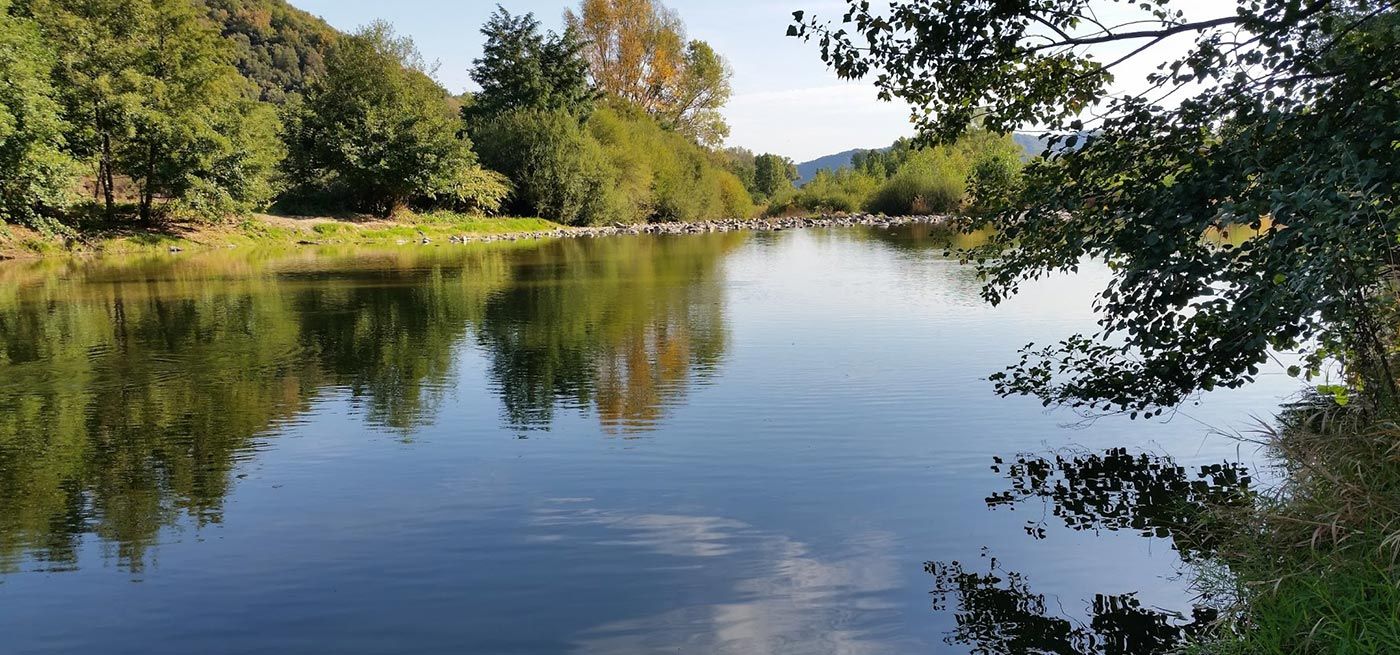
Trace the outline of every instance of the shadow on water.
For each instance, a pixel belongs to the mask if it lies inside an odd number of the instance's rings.
[[[935,580],[931,594],[934,611],[953,613],[957,626],[944,638],[947,644],[969,647],[974,654],[995,654],[1052,653],[1056,655],[1147,655],[1172,652],[1191,636],[1202,634],[1216,618],[1214,610],[1198,607],[1190,617],[1143,606],[1135,595],[1096,595],[1089,604],[1088,622],[1061,617],[1062,609],[1044,595],[1033,591],[1026,576],[1002,569],[994,557],[984,556],[988,563],[984,570],[968,571],[961,562],[927,562],[925,569]]]
[[[1211,530],[1219,525],[1207,518],[1217,508],[1243,506],[1250,502],[1251,477],[1248,468],[1236,463],[1213,464],[1189,471],[1168,457],[1142,453],[1134,455],[1125,449],[1110,449],[1101,453],[1056,454],[1052,457],[1020,455],[1009,464],[998,462],[992,470],[1004,473],[1013,487],[987,498],[988,507],[1013,509],[1031,499],[1041,500],[1048,511],[1026,523],[1026,533],[1037,539],[1047,539],[1046,516],[1055,517],[1069,529],[1084,531],[1130,531],[1145,537],[1169,539],[1185,562],[1211,557],[1224,535]]]
[[[725,354],[726,336],[719,271],[723,255],[742,243],[742,233],[685,238],[600,239],[371,253],[347,251],[134,258],[111,262],[44,262],[0,266],[0,572],[17,570],[26,561],[45,570],[75,569],[85,536],[94,535],[126,570],[141,571],[162,530],[185,521],[197,526],[220,523],[235,466],[254,456],[276,429],[309,413],[317,401],[344,399],[368,426],[407,440],[432,420],[453,383],[465,344],[475,343],[487,359],[508,428],[546,428],[560,405],[594,413],[606,431],[627,435],[652,427],[690,384],[713,373]]]
[[[997,457],[992,470],[1005,476],[1011,488],[991,494],[986,500],[988,508],[1014,510],[1029,502],[1040,501],[1039,517],[1026,522],[1025,533],[1037,540],[1049,539],[1052,519],[1073,531],[1120,531],[1169,540],[1184,563],[1208,561],[1221,543],[1225,527],[1208,517],[1212,511],[1249,502],[1252,481],[1247,469],[1239,464],[1225,463],[1188,469],[1163,456],[1110,448],[1105,451],[1043,456],[1023,453],[1008,463]],[[1143,605],[1135,594],[1099,595],[1086,601],[1088,620],[1069,618],[1060,604],[1033,590],[1028,576],[1004,569],[995,557],[984,551],[985,567],[970,569],[958,561],[925,563],[925,571],[934,578],[933,610],[952,613],[957,627],[945,636],[947,644],[964,646],[979,654],[1052,653],[1062,655],[1175,653],[1186,641],[1209,630],[1218,617],[1217,609],[1197,605],[1189,616]]]

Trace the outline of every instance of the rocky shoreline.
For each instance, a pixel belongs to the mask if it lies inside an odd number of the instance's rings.
[[[951,216],[937,215],[894,217],[870,214],[851,214],[847,215],[821,215],[817,216],[718,220],[714,221],[631,224],[617,224],[608,226],[566,227],[550,230],[491,235],[467,234],[449,237],[449,243],[480,243],[557,238],[573,238],[652,234],[657,235],[674,235],[740,231],[763,231],[772,232],[799,229],[862,226],[879,227],[891,227],[915,224],[932,225],[944,225],[951,221]],[[421,243],[432,243],[432,239],[424,238]]]

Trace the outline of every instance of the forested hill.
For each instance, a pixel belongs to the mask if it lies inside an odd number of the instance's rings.
[[[202,0],[208,8],[210,18],[220,27],[224,38],[233,43],[237,66],[241,73],[258,86],[262,100],[280,104],[291,94],[300,94],[308,80],[325,72],[325,55],[340,33],[316,16],[291,6],[283,0]]]

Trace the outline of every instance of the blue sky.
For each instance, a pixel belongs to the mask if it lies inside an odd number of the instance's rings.
[[[734,70],[734,96],[724,112],[732,128],[730,144],[790,156],[798,162],[854,148],[872,148],[887,145],[898,137],[912,135],[907,106],[878,102],[871,84],[842,82],[821,63],[816,46],[783,36],[795,10],[830,19],[839,18],[846,4],[840,0],[666,0],[665,4],[677,10],[686,23],[690,37],[706,40],[728,59]],[[389,20],[403,34],[413,37],[426,59],[439,61],[438,79],[454,93],[471,88],[468,69],[479,53],[484,39],[478,31],[497,3],[487,0],[289,0],[294,5],[318,15],[339,29],[350,30],[376,19]],[[1116,70],[1119,90],[1140,91],[1142,79],[1158,62],[1181,53],[1191,43],[1191,36],[1177,36]],[[548,29],[560,29],[564,9],[577,6],[577,0],[504,0],[500,3],[515,13],[533,12]],[[1184,10],[1188,18],[1217,17],[1233,10],[1212,0],[1175,0],[1171,6]],[[1104,2],[1098,6],[1100,19],[1113,23],[1141,18],[1133,4]],[[1089,54],[1109,62],[1143,42],[1100,48]]]
[[[880,147],[911,133],[907,108],[876,101],[873,86],[841,82],[822,64],[815,46],[783,36],[796,8],[832,16],[843,3],[822,0],[670,0],[665,4],[677,10],[688,26],[689,37],[706,40],[728,59],[734,69],[734,96],[725,113],[733,129],[730,143],[762,152],[777,152],[800,161],[853,148]],[[478,30],[497,3],[486,0],[291,0],[291,4],[322,17],[334,26],[347,31],[381,17],[395,24],[400,32],[414,38],[426,59],[440,61],[439,80],[454,93],[472,87],[467,72],[472,60],[479,56],[483,39]],[[542,0],[509,0],[501,3],[513,12],[533,12],[552,30],[562,25],[562,12],[578,3]]]

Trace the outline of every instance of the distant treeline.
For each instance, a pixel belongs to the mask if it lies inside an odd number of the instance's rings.
[[[923,146],[911,140],[900,139],[887,149],[858,151],[853,157],[851,165],[833,171],[821,170],[800,189],[787,189],[771,197],[768,212],[775,214],[806,213],[816,211],[864,211],[894,215],[943,213],[998,205],[1008,200],[1019,185],[1023,149],[1009,136],[973,129],[951,145]]]
[[[719,111],[730,98],[731,67],[706,42],[687,39],[680,17],[655,0],[587,0],[566,15],[563,33],[544,32],[535,17],[497,9],[483,28],[485,48],[469,72],[481,91],[454,97],[441,87],[412,41],[380,22],[346,35],[281,0],[0,0],[0,221],[59,233],[92,222],[188,220],[214,221],[270,208],[290,213],[366,213],[389,217],[409,208],[531,215],[573,224],[745,217],[766,203],[776,211],[871,209],[893,213],[958,205],[969,181],[991,158],[978,151],[997,139],[978,138],[963,148],[897,151],[898,163],[826,175],[797,192],[792,161],[776,155],[719,149],[729,131]]]

